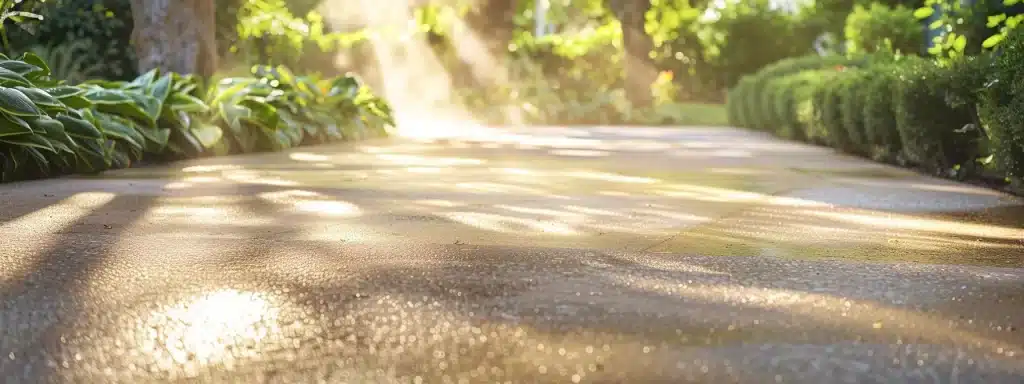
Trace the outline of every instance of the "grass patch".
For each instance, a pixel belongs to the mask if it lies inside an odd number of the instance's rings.
[[[682,103],[667,103],[655,107],[650,118],[654,124],[675,125],[712,126],[729,126],[728,118],[726,108],[724,104]]]

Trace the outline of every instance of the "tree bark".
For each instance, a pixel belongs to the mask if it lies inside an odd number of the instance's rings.
[[[505,57],[508,53],[508,46],[513,36],[515,25],[515,18],[518,5],[518,0],[485,0],[478,3],[466,17],[466,23],[486,44],[491,55],[500,59]]]
[[[206,77],[213,75],[217,66],[215,9],[214,0],[131,0],[134,28],[132,36],[133,44],[137,55],[139,72],[144,73],[155,68],[182,74],[196,74]]]
[[[645,14],[650,8],[651,0],[607,0],[607,5],[614,15],[620,22],[622,28],[624,55],[623,62],[624,80],[627,97],[634,106],[642,107],[651,105],[653,101],[650,86],[656,79],[658,74],[654,64],[649,55],[653,45],[652,41],[645,31]]]

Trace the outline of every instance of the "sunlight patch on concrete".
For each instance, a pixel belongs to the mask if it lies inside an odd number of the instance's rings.
[[[931,232],[983,238],[1024,241],[1024,229],[1007,228],[999,226],[923,218],[895,215],[876,215],[852,213],[816,211],[805,210],[800,213],[807,215],[826,218],[851,223],[881,228]]]

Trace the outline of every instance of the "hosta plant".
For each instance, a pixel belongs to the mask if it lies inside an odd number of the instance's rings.
[[[49,78],[50,71],[45,62],[33,54],[27,53],[16,59],[0,55],[0,180],[32,178],[58,173],[73,172],[96,172],[110,167],[114,148],[112,137],[98,127],[88,100],[82,97],[84,90],[62,84]]]
[[[296,76],[285,67],[255,66],[252,71],[253,77],[224,78],[209,90],[208,103],[214,111],[214,120],[231,139],[226,144],[235,152],[278,150],[297,146],[304,143],[316,143],[344,139],[355,139],[386,134],[386,126],[394,126],[391,108],[385,101],[375,96],[353,76],[348,75],[330,80],[321,80],[313,76]]]

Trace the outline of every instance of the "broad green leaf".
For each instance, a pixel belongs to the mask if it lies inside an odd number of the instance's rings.
[[[151,70],[141,75],[129,83],[128,83],[132,88],[139,89],[149,89],[153,83],[157,76],[158,69],[151,69]]]
[[[994,47],[1004,40],[1004,36],[1000,34],[995,34],[983,41],[982,46],[985,48],[992,48]]]
[[[37,148],[45,150],[49,152],[56,153],[56,151],[44,136],[37,134],[24,134],[22,135],[0,136],[0,142],[1,142],[17,146]]]
[[[1003,3],[1006,6],[1012,6],[1020,2],[1022,0],[1004,0]]]
[[[134,101],[128,91],[99,88],[94,88],[87,91],[84,96],[89,100],[95,104],[101,104],[105,105],[114,104],[129,104]]]
[[[171,130],[163,128],[146,128],[140,127],[139,131],[146,139],[145,147],[147,152],[156,153],[160,153],[168,144],[171,132]]]
[[[156,103],[153,98],[136,92],[120,90],[94,89],[86,93],[85,97],[90,101],[96,105],[99,110],[141,120],[154,125],[160,111],[152,112],[156,107]]]
[[[147,94],[155,98],[160,106],[164,103],[171,91],[172,79],[172,75],[168,74],[156,80],[148,90]]]
[[[32,86],[31,82],[26,79],[25,77],[18,73],[5,68],[0,68],[0,86],[24,86],[28,87]]]
[[[219,127],[215,125],[200,122],[194,125],[190,130],[199,142],[206,148],[211,148],[220,142],[223,136],[223,130]]]
[[[19,91],[30,99],[34,103],[38,106],[65,109],[65,105],[56,98],[39,88],[14,87]]]
[[[930,7],[923,7],[916,9],[913,14],[916,18],[921,19],[925,19],[933,15],[934,13],[934,9]]]
[[[39,67],[20,60],[0,60],[0,67],[16,73],[23,76],[30,74],[30,73],[42,71],[42,68]]]
[[[10,115],[5,113],[0,113],[0,137],[16,135],[33,134],[33,129],[29,123],[17,116]]]
[[[20,58],[20,60],[37,67],[41,69],[43,75],[47,75],[51,74],[51,70],[47,64],[44,60],[34,53],[30,52],[25,52]]]
[[[98,128],[87,120],[78,118],[65,114],[60,114],[55,118],[61,123],[62,123],[67,134],[73,137],[88,139],[99,139],[103,138],[102,133]]]
[[[118,139],[125,141],[135,148],[141,149],[145,142],[145,138],[130,120],[102,113],[97,113],[96,118],[105,136]]]
[[[71,96],[60,99],[63,104],[70,108],[75,109],[80,109],[91,108],[94,104],[89,100],[80,96]]]
[[[51,137],[59,137],[65,133],[64,125],[60,121],[45,115],[42,115],[37,117],[31,117],[26,120],[26,123],[33,127],[33,131],[40,133],[44,133]]]
[[[45,92],[58,99],[76,96],[86,93],[86,90],[82,88],[73,86],[61,85],[63,86],[59,86],[45,89]]]
[[[178,93],[176,92],[171,95],[168,101],[172,110],[193,113],[203,113],[208,111],[209,107],[201,100],[185,93]]]
[[[938,19],[940,20],[936,20],[929,24],[928,28],[933,30],[941,27],[945,24],[944,20]]]
[[[29,97],[14,88],[0,87],[0,110],[12,115],[21,116],[38,116],[42,113]]]

